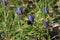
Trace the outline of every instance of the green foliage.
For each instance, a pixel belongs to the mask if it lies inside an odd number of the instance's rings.
[[[48,1],[42,0],[37,1],[39,2],[34,1],[33,3],[35,4],[29,4],[24,0],[5,0],[8,2],[8,6],[3,6],[1,0],[0,3],[0,30],[4,31],[6,34],[6,36],[2,39],[5,40],[50,40],[49,30],[44,28],[43,21],[44,19],[48,20],[48,18],[49,20],[48,15],[45,15],[44,10],[45,5],[49,6],[48,5],[47,3]],[[33,25],[28,25],[27,23],[28,15],[33,15],[34,17],[34,21]],[[21,15],[17,15],[17,7],[20,6],[22,8],[23,14]],[[52,6],[55,4],[51,3],[50,3]],[[55,1],[53,0],[54,1],[50,0],[49,1],[49,2],[53,1],[51,2]],[[17,18],[15,15],[16,12]],[[12,6],[13,4],[13,8]],[[1,36],[0,38],[2,38]],[[46,2],[46,3],[45,4],[45,2]],[[23,7],[23,5],[24,5],[24,6]],[[26,5],[27,5],[27,6],[26,7]],[[32,6],[32,7],[31,8],[31,6]],[[15,17],[16,17],[16,18],[15,19]],[[0,33],[0,35],[1,35],[1,34]]]

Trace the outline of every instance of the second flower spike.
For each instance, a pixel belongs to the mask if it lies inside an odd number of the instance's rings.
[[[28,18],[29,21],[32,22],[34,21],[34,17],[31,15],[29,15]]]
[[[18,14],[22,14],[22,10],[19,6],[18,9]]]
[[[4,31],[1,33],[1,37],[4,37],[5,36],[5,32]]]
[[[44,21],[44,28],[47,28],[49,26],[47,21],[45,19]]]
[[[44,10],[47,15],[49,12],[49,11],[47,7],[45,7]]]
[[[5,6],[7,6],[7,4],[6,0],[2,0],[2,4]]]

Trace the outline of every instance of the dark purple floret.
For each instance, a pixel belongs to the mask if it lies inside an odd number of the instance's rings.
[[[34,22],[34,18],[31,14],[28,18],[28,19],[30,22]]]
[[[44,10],[47,15],[49,12],[49,11],[47,7],[45,7]]]
[[[2,0],[3,5],[6,6],[7,6],[7,4],[6,0]]]
[[[5,36],[5,32],[2,32],[1,35],[3,38]]]
[[[18,9],[18,14],[22,14],[22,10],[19,6]]]
[[[47,23],[44,19],[44,27],[47,28],[48,26],[48,21]]]
[[[33,23],[32,22],[28,20],[27,23],[28,25],[32,25]]]

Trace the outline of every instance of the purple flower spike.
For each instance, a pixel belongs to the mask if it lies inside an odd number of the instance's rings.
[[[34,21],[34,19],[32,15],[31,14],[28,18],[29,21],[32,22]]]
[[[3,5],[5,5],[6,7],[7,3],[6,0],[2,0]]]
[[[44,19],[44,27],[47,28],[48,26],[48,21],[47,23]]]
[[[18,7],[18,14],[22,14],[22,11],[20,7]]]
[[[1,35],[3,38],[5,36],[5,32],[2,32]]]
[[[47,7],[45,7],[44,10],[47,15],[49,12],[49,11]]]

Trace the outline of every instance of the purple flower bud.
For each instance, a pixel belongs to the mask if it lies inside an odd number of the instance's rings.
[[[34,19],[32,15],[31,14],[28,18],[29,21],[32,22],[34,21]]]
[[[6,0],[2,0],[3,5],[5,5],[6,7],[7,3]]]
[[[22,10],[19,6],[18,9],[18,14],[22,14]]]
[[[47,28],[48,26],[48,21],[47,23],[44,19],[44,27]]]
[[[5,36],[5,32],[2,32],[1,35],[3,38]]]
[[[44,10],[47,15],[49,12],[49,11],[47,7],[45,7]]]

